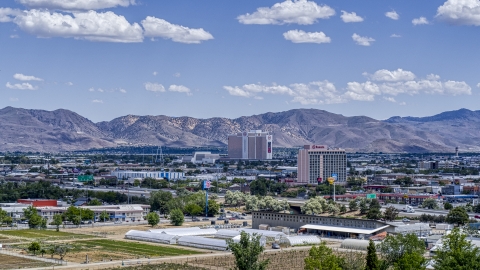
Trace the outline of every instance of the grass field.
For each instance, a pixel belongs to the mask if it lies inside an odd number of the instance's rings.
[[[28,268],[49,267],[54,265],[49,263],[33,260],[29,260],[29,259],[12,256],[11,256],[0,254],[0,269],[17,269]]]
[[[56,240],[73,239],[77,239],[92,238],[95,236],[78,234],[63,232],[58,232],[51,230],[39,230],[29,229],[27,230],[18,230],[4,231],[0,231],[0,240],[10,237],[17,237],[29,239]]]
[[[117,241],[113,240],[99,239],[100,240],[78,241],[75,242],[75,247],[74,251],[89,250],[97,250],[102,252],[127,254],[137,256],[155,257],[200,254],[200,252],[172,247],[153,245],[134,242]]]

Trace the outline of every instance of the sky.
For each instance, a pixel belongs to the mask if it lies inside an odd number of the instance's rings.
[[[207,1],[189,0],[162,1],[152,0],[2,0],[0,6],[0,108],[10,106],[31,109],[55,110],[61,108],[71,110],[95,122],[106,121],[129,114],[145,115],[189,116],[198,118],[225,117],[229,118],[301,108],[315,108],[347,116],[364,115],[380,120],[394,116],[426,116],[462,108],[477,110],[480,90],[480,0],[391,0],[348,1],[344,0],[313,1],[301,0],[211,0]]]

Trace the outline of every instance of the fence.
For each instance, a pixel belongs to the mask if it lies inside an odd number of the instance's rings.
[[[63,265],[67,265],[67,261],[60,260],[58,259],[41,257],[35,256],[31,256],[23,254],[20,254],[21,250],[17,249],[11,248],[7,246],[7,247],[0,249],[0,254],[24,259],[28,259],[30,261],[37,261],[52,264]],[[36,264],[33,262],[29,263],[32,264]]]

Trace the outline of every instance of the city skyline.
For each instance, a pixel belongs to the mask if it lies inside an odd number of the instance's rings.
[[[127,114],[148,115],[189,116],[203,118],[219,116],[228,118],[301,108],[314,108],[348,116],[364,115],[378,119],[385,119],[394,116],[425,116],[462,108],[477,110],[476,99],[480,85],[477,73],[479,62],[472,56],[480,54],[477,34],[480,24],[480,0],[459,1],[455,0],[422,2],[404,1],[371,1],[367,3],[343,1],[248,1],[236,2],[210,1],[206,3],[182,0],[173,2],[121,0],[97,1],[73,0],[5,0],[0,7],[1,50],[0,83],[4,85],[0,107],[8,106],[50,110],[63,108],[74,111],[96,122],[113,119]]]

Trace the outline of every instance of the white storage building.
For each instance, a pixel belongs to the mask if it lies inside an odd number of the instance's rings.
[[[290,246],[309,245],[314,245],[322,243],[319,237],[311,235],[307,235],[305,236],[289,236],[281,240],[282,243],[285,243]]]
[[[224,240],[209,238],[194,236],[181,236],[177,241],[178,245],[186,246],[204,249],[218,250],[223,251],[227,250],[227,245],[225,240]]]
[[[143,241],[159,243],[168,244],[176,244],[176,236],[173,235],[154,233],[146,231],[130,230],[125,234],[125,238],[127,239]]]

